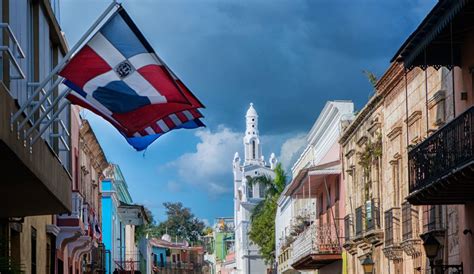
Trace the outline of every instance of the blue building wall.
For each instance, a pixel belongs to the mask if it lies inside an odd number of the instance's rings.
[[[118,214],[118,208],[120,202],[131,204],[132,200],[127,184],[122,174],[118,165],[111,164],[112,171],[107,178],[101,182],[102,192],[102,235],[105,248],[110,251],[110,259],[111,265],[109,265],[109,258],[107,258],[106,267],[107,273],[112,273],[116,268],[115,262],[124,262],[125,260],[126,241],[125,236],[125,225],[121,220]]]
[[[105,193],[112,191],[112,182],[108,181],[102,181],[102,191],[104,194],[102,197],[102,240],[107,250],[113,250],[113,217],[116,213],[116,211],[110,194]],[[113,258],[106,258],[106,269],[107,273],[111,273],[111,267],[109,264]]]
[[[156,264],[158,266],[166,266],[166,250],[165,248],[157,247],[152,247],[153,259],[152,257],[154,264]]]

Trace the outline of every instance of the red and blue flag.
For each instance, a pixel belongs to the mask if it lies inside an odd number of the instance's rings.
[[[166,65],[158,56],[124,9],[120,7],[109,19],[75,55],[59,74],[65,78],[64,83],[72,90],[68,97],[71,102],[87,108],[106,119],[120,131],[135,149],[142,150],[163,134],[174,129],[183,128],[195,128],[204,126],[200,119],[203,115],[197,110],[204,107],[201,103],[184,84]]]

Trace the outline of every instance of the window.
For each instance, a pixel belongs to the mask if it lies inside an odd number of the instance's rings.
[[[328,196],[326,200],[326,209],[329,209],[331,205],[331,189],[332,188],[328,187]]]
[[[54,274],[55,272],[55,265],[56,249],[55,242],[56,238],[53,235],[49,234],[47,236],[47,242],[46,259],[47,257],[46,264],[46,273]]]
[[[253,185],[249,184],[247,188],[247,197],[249,198],[253,198]]]
[[[160,267],[164,267],[164,258],[163,253],[160,253],[160,259],[159,263]]]
[[[79,157],[77,149],[78,148],[74,148],[74,158],[75,172],[74,176],[75,178],[75,190],[79,190],[79,178],[81,177],[83,177],[78,175],[82,173],[82,171],[79,166]]]
[[[392,210],[390,210],[385,212],[385,246],[389,246],[393,245],[393,219]]]
[[[340,179],[339,174],[336,178],[335,185],[335,200],[336,202],[339,201],[340,197]]]
[[[395,160],[391,162],[392,170],[392,178],[394,190],[393,198],[394,200],[393,205],[394,207],[398,207],[400,204],[400,189],[401,191],[400,182],[399,165],[399,161],[397,160]]]
[[[253,140],[252,143],[252,153],[253,157],[251,158],[256,159],[256,147],[255,140]]]
[[[33,274],[37,273],[37,268],[36,270],[37,264],[37,232],[35,228],[33,227],[31,227],[31,273]]]
[[[259,185],[259,197],[262,198],[265,196],[266,188],[264,185],[260,184]]]

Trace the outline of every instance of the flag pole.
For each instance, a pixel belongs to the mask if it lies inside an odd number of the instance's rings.
[[[62,77],[59,77],[52,85],[45,94],[34,106],[27,114],[26,112],[26,118],[25,116],[23,120],[17,127],[17,128],[18,133],[28,121],[40,107],[47,99],[51,93],[51,90],[53,90],[61,83],[62,79]],[[54,107],[53,105],[55,104],[52,104],[53,108]]]
[[[49,106],[35,122],[32,127],[28,129],[25,133],[23,137],[23,139],[26,139],[39,125],[42,121],[44,119],[48,116],[51,111],[60,101],[62,99],[70,93],[70,88],[69,88],[57,97],[55,99],[52,103],[51,106]],[[26,121],[27,121],[27,119],[23,120]]]
[[[121,5],[114,0],[113,0],[107,8],[79,40],[68,52],[50,73],[47,77],[42,80],[32,95],[20,108],[11,118],[10,124],[13,124],[33,101],[39,94],[44,87],[50,80],[55,75],[63,68],[72,56],[92,33],[104,19],[112,10]],[[46,98],[50,95],[54,89],[51,89],[49,93],[44,95]]]
[[[57,112],[54,113],[54,114],[44,127],[40,129],[39,133],[32,139],[30,139],[30,146],[34,146],[33,145],[42,135],[53,122],[59,115],[64,109],[65,107],[70,105],[70,103],[69,101],[65,101],[59,108]]]

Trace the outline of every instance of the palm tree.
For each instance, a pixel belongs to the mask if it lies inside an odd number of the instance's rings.
[[[284,190],[287,182],[287,176],[280,163],[279,163],[274,170],[275,174],[274,178],[267,176],[260,176],[252,178],[247,177],[248,184],[252,186],[258,183],[262,187],[266,188],[266,193],[264,199],[252,210],[251,220],[252,224],[249,233],[250,239],[255,243],[260,246],[262,255],[267,263],[272,267],[275,260],[275,216],[277,208],[277,200]]]
[[[286,185],[287,181],[287,177],[286,173],[282,167],[280,162],[274,169],[275,177],[273,178],[267,175],[263,175],[255,177],[246,176],[247,182],[251,187],[257,184],[266,189],[265,199],[277,195],[279,196],[283,191]]]

